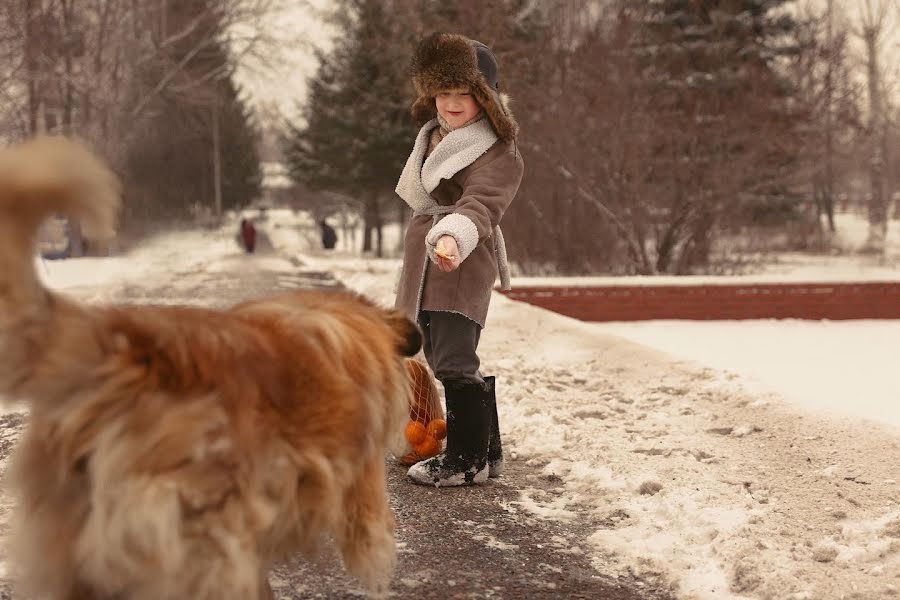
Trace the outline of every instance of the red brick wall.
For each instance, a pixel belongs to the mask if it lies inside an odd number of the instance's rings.
[[[520,287],[504,293],[509,297],[585,321],[629,321],[659,319],[723,320],[779,318],[844,320],[849,319],[900,319],[900,282],[879,283],[823,283],[688,285],[573,287]]]

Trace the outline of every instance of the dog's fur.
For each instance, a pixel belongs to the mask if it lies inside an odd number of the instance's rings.
[[[133,306],[99,308],[81,305],[44,289],[34,269],[34,237],[41,221],[54,212],[77,216],[97,234],[113,228],[119,190],[114,176],[77,143],[47,137],[0,153],[0,395],[29,402],[30,417],[8,477],[17,502],[10,553],[28,593],[68,600],[255,599],[269,597],[268,568],[294,552],[312,552],[321,537],[334,536],[348,569],[372,589],[385,589],[395,560],[392,515],[387,502],[384,458],[405,420],[410,391],[400,358],[417,352],[422,342],[417,327],[404,317],[348,293],[300,292],[248,302],[225,312],[193,308]]]

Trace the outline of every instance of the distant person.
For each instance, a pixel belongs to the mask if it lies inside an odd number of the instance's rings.
[[[240,226],[240,236],[244,248],[247,253],[253,253],[255,248],[256,238],[256,228],[250,220],[242,218]]]
[[[334,249],[337,241],[337,233],[324,219],[320,221],[320,225],[322,236],[322,240],[323,248],[329,250]]]

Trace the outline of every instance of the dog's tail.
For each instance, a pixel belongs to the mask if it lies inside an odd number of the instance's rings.
[[[119,205],[120,190],[118,180],[107,167],[79,143],[59,137],[41,137],[12,148],[0,151],[0,310],[0,321],[4,315],[13,316],[25,306],[45,296],[35,268],[34,254],[37,233],[44,220],[53,215],[65,216],[78,220],[87,236],[93,239],[109,238],[112,234]]]

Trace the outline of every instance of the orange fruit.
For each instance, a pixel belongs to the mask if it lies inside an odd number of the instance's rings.
[[[405,363],[411,394],[409,410],[411,419],[420,421],[423,425],[434,418],[442,416],[439,395],[434,380],[431,376],[426,365],[418,360],[414,359],[407,359]]]
[[[414,450],[421,458],[429,458],[438,454],[441,450],[441,442],[433,437],[431,436],[426,436],[425,440],[419,444],[414,445]]]
[[[439,440],[445,439],[447,432],[447,425],[445,419],[433,419],[433,420],[426,425],[426,432],[429,436]]]
[[[402,464],[406,466],[410,466],[420,461],[421,459],[418,454],[413,451],[411,451],[399,458],[398,461]]]
[[[405,439],[413,446],[423,443],[427,437],[426,427],[420,421],[409,421],[405,429]]]

